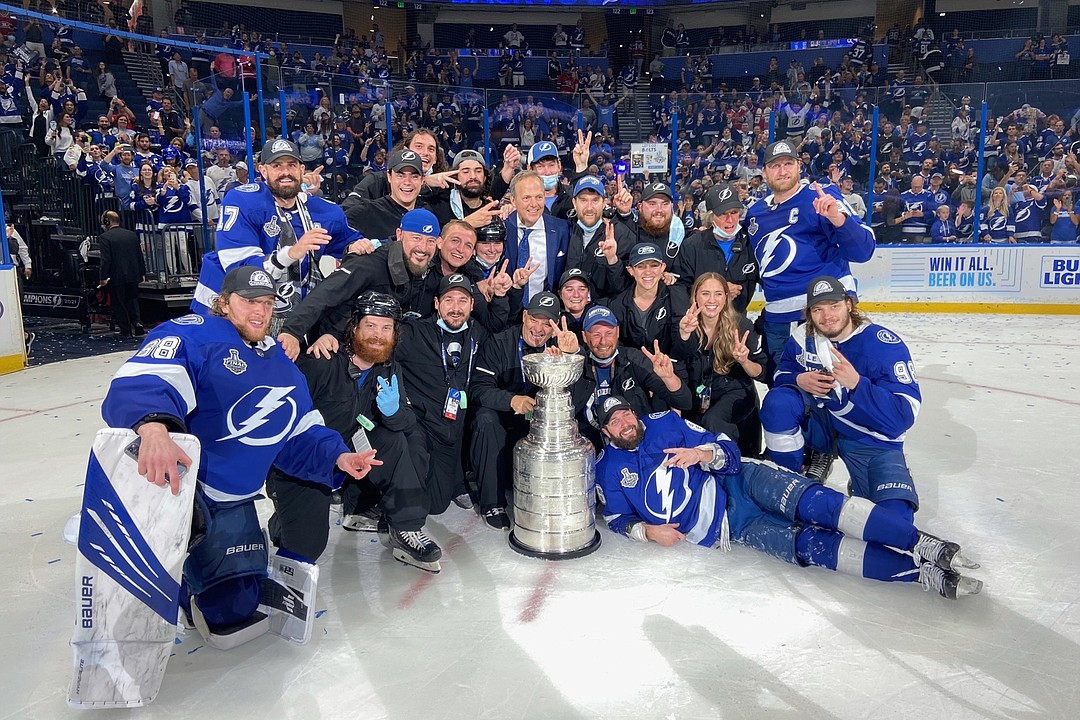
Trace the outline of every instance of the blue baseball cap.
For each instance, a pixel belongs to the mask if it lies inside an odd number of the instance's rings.
[[[601,180],[595,176],[589,175],[585,175],[578,180],[574,187],[573,197],[577,197],[582,191],[589,190],[596,192],[602,198],[606,196],[606,190]]]
[[[528,164],[531,165],[546,157],[552,157],[559,158],[559,152],[557,147],[552,141],[541,141],[531,146],[528,155]]]
[[[583,330],[589,330],[597,324],[604,323],[617,328],[619,325],[617,318],[609,308],[599,305],[595,305],[587,311],[583,319],[582,324]]]
[[[417,208],[406,213],[402,218],[399,226],[402,231],[406,232],[415,233],[427,236],[438,236],[441,231],[440,225],[435,215],[429,210],[422,208]]]

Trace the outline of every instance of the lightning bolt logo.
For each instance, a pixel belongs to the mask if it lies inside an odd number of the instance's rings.
[[[653,473],[650,478],[650,490],[654,488],[656,495],[659,499],[659,508],[651,507],[649,501],[653,496],[651,492],[646,492],[646,505],[652,514],[665,522],[671,522],[672,518],[681,514],[690,501],[689,474],[686,469],[674,468],[668,468],[661,465]],[[680,482],[680,477],[674,476],[675,472],[681,474],[682,491],[680,498],[676,497]]]
[[[767,234],[763,239],[761,260],[760,264],[762,277],[773,277],[783,272],[791,265],[795,258],[796,252],[793,240],[784,234],[792,225],[786,225]],[[778,256],[778,252],[781,248],[781,243],[786,249],[786,256],[777,266],[773,267],[774,261]]]
[[[295,403],[288,395],[296,386],[282,387],[256,386],[234,403],[227,413],[226,421],[229,431],[228,435],[219,439],[219,442],[236,439],[247,445],[259,447],[274,445],[286,437],[291,430],[296,419],[297,408]],[[268,437],[253,437],[252,433],[268,423],[275,412],[286,405],[290,408],[289,417],[280,431]],[[245,419],[236,422],[233,416],[241,414],[249,403],[249,398],[260,397],[254,404],[254,412],[250,412]],[[278,425],[276,421],[272,427],[276,430]]]
[[[661,509],[663,513],[663,518],[670,523],[672,516],[672,508],[673,492],[671,486],[671,472],[669,468],[663,467],[659,467],[654,475],[654,479],[657,492],[660,498]]]

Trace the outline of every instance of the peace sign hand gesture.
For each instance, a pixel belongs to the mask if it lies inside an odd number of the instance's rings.
[[[568,329],[566,316],[562,316],[560,325],[553,320],[549,320],[557,345],[558,349],[564,353],[572,354],[578,352],[579,348],[579,342],[575,333]]]
[[[817,195],[813,202],[813,207],[818,214],[825,217],[836,227],[841,227],[846,220],[846,216],[840,209],[840,205],[836,198],[824,191],[819,184],[815,182],[812,186],[815,190]]]
[[[658,340],[654,340],[653,352],[650,353],[648,349],[643,345],[641,349],[643,353],[652,364],[653,370],[658,377],[666,382],[669,381],[675,377],[674,366],[670,357],[661,351]]]
[[[617,192],[613,200],[616,210],[622,215],[626,215],[631,212],[633,205],[633,197],[629,190],[624,185],[622,175],[616,175]]]
[[[498,297],[504,297],[513,285],[513,280],[507,272],[509,260],[504,258],[503,264],[493,274],[488,282],[493,296]]]
[[[749,359],[750,351],[746,343],[749,334],[749,330],[745,331],[741,336],[736,328],[733,333],[734,343],[732,351],[733,358],[741,365],[745,363]]]
[[[860,379],[860,374],[842,354],[833,347],[831,351],[834,357],[832,375],[839,384],[849,390],[854,390]]]
[[[512,282],[513,289],[522,289],[528,284],[531,276],[539,267],[539,263],[536,263],[530,258],[525,266],[514,271]]]
[[[577,173],[582,173],[587,170],[589,163],[589,151],[592,141],[592,132],[590,131],[584,135],[580,129],[577,132],[577,142],[573,148],[572,155],[575,165],[575,169]]]
[[[680,334],[683,340],[688,340],[689,338],[698,327],[698,320],[700,313],[700,309],[695,300],[690,306],[686,313],[680,321],[679,326]]]

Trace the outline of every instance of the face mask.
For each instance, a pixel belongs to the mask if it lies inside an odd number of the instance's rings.
[[[558,174],[554,175],[546,176],[541,176],[543,183],[545,191],[549,191],[553,189],[558,185],[559,179],[559,175]]]
[[[576,221],[579,227],[580,227],[587,233],[591,233],[598,229],[603,223],[603,219],[602,218],[593,225],[589,226],[583,223],[580,219]]]
[[[458,333],[468,329],[468,322],[466,321],[460,329],[454,330],[449,327],[444,321],[443,319],[439,318],[436,323],[438,327],[447,332],[452,333]]]
[[[731,233],[727,233],[720,228],[714,226],[713,229],[714,236],[718,239],[725,240],[731,240],[737,236],[741,229],[741,224],[740,222]]]

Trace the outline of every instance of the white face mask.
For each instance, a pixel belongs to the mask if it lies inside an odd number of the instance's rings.
[[[736,225],[735,229],[730,234],[718,227],[714,226],[713,232],[715,238],[725,240],[732,240],[737,236],[741,229],[741,223]]]

